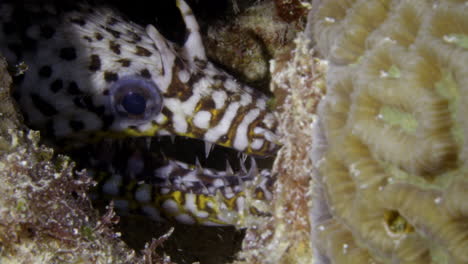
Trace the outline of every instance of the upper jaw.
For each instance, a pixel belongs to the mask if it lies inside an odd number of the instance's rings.
[[[163,94],[163,108],[160,115],[157,119],[161,121],[159,135],[166,135],[170,134],[198,139],[211,143],[234,149],[249,154],[261,156],[273,156],[279,147],[278,138],[275,131],[277,122],[275,115],[268,108],[268,98],[261,93],[236,81],[233,77],[216,69],[211,63],[207,62],[203,67],[189,71],[188,75],[180,73],[187,71],[181,66],[175,67],[171,84]]]

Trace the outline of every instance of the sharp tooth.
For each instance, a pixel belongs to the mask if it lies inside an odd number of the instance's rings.
[[[149,150],[151,145],[152,139],[153,138],[149,137],[145,139],[146,146],[146,150]]]
[[[254,176],[258,174],[258,170],[256,162],[254,158],[252,156],[251,158],[251,166],[248,173],[250,176]]]
[[[245,166],[245,158],[244,160],[240,159],[239,161],[241,168],[242,173],[246,173],[247,171],[246,167]]]
[[[162,158],[162,161],[167,162],[167,155],[166,157],[165,152],[164,154],[160,148],[159,152]]]
[[[226,169],[227,175],[233,175],[234,173],[232,168],[228,160],[226,160]]]
[[[173,145],[175,141],[175,135],[170,135],[170,139],[172,143]]]
[[[242,153],[241,154],[241,160],[244,164],[248,156],[246,155],[248,154]]]
[[[209,142],[205,142],[205,158],[207,159],[209,155],[213,148],[214,144]]]
[[[197,169],[202,169],[202,167],[198,158],[197,156],[195,159],[196,170]]]

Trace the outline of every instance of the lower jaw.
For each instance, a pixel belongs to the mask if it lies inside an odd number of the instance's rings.
[[[216,146],[207,155],[206,150],[208,149],[203,141],[178,137],[172,138],[167,136],[158,138],[138,138],[123,140],[105,140],[97,144],[73,150],[70,154],[77,162],[78,168],[85,168],[93,175],[98,184],[93,193],[95,198],[108,202],[108,200],[124,200],[125,204],[142,202],[135,201],[135,185],[149,184],[163,194],[176,191],[209,197],[214,197],[220,194],[229,199],[239,194],[244,195],[244,189],[247,185],[260,184],[263,186],[253,186],[252,195],[256,195],[256,191],[262,192],[258,199],[265,200],[269,199],[274,180],[267,169],[271,167],[274,158],[250,157],[234,150]],[[113,184],[113,189],[108,189],[109,181],[113,181],[115,174],[122,178],[119,184]]]

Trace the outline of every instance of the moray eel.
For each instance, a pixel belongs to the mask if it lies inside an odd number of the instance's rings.
[[[245,200],[270,200],[273,178],[267,170],[260,170],[252,157],[244,164],[246,155],[258,157],[273,155],[278,148],[275,117],[268,107],[268,98],[260,92],[240,83],[230,75],[219,69],[207,60],[196,20],[189,6],[183,0],[177,0],[177,4],[186,27],[187,35],[182,46],[166,40],[153,25],[143,27],[130,21],[111,8],[80,5],[71,10],[60,10],[53,6],[23,5],[18,9],[18,5],[0,2],[0,51],[11,65],[23,70],[16,79],[15,95],[27,123],[40,131],[59,146],[92,143],[86,152],[81,151],[77,158],[87,160],[86,167],[99,183],[98,199],[104,197],[115,200],[116,207],[127,210],[140,210],[156,219],[172,219],[186,224],[220,225],[239,224],[243,215],[256,211]],[[154,148],[165,146],[179,153],[191,152],[191,145],[171,145],[167,139],[176,136],[204,141],[205,157],[193,157],[190,163],[167,158],[163,151]],[[200,160],[208,158],[213,147],[217,152],[221,148],[234,149],[239,155],[240,164],[235,171],[228,161],[223,170],[202,167]],[[123,147],[113,148],[117,139],[137,138]]]

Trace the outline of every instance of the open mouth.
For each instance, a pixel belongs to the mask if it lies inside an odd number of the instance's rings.
[[[85,168],[91,173],[98,183],[91,197],[102,202],[113,200],[118,210],[124,213],[143,213],[159,220],[173,219],[179,222],[192,224],[197,223],[216,225],[230,224],[233,219],[219,219],[218,214],[232,214],[244,209],[244,198],[248,188],[253,199],[264,200],[270,200],[274,181],[267,168],[271,168],[273,161],[272,157],[255,157],[232,149],[190,138],[175,136],[163,136],[161,137],[144,137],[114,140],[106,140],[74,150],[71,154],[77,162],[79,167]],[[204,205],[200,204],[203,199],[209,202]],[[193,200],[194,204],[190,205],[187,200]]]

